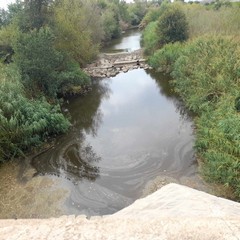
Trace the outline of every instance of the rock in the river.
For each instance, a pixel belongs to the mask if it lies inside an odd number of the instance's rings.
[[[127,53],[105,54],[101,54],[101,57],[96,62],[89,65],[83,70],[88,74],[93,77],[105,77],[114,76],[119,73],[122,72],[126,72],[133,69],[137,69],[139,64],[141,68],[148,69],[148,65],[146,64],[145,63],[145,59],[142,58],[142,52],[138,50],[132,53]]]

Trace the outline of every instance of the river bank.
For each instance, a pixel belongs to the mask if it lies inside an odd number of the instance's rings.
[[[4,184],[0,188],[0,201],[2,205],[1,217],[8,218],[33,218],[40,218],[49,217],[49,214],[55,217],[63,215],[78,215],[83,214],[89,216],[112,214],[129,205],[138,199],[151,193],[169,182],[181,183],[205,191],[207,187],[198,174],[198,168],[193,147],[194,137],[191,117],[185,110],[181,102],[170,86],[168,76],[159,74],[149,69],[138,68],[126,73],[122,72],[113,77],[104,77],[93,80],[92,89],[84,96],[75,97],[64,103],[63,109],[69,114],[72,126],[70,130],[65,134],[56,138],[54,146],[46,152],[24,162],[15,163],[15,167],[9,163],[3,164],[1,170],[5,174],[1,174],[3,183],[6,175],[11,181],[11,186]],[[132,37],[128,35],[122,42],[128,43],[127,39]],[[41,194],[44,194],[45,201],[41,201]],[[134,38],[139,45],[140,34],[138,40]],[[13,206],[10,211],[8,206]],[[20,200],[15,196],[21,196]]]

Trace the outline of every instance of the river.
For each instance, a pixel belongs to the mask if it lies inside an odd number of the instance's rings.
[[[111,214],[129,205],[137,199],[147,195],[168,182],[176,182],[191,186],[202,190],[206,188],[197,172],[197,163],[194,157],[193,144],[194,140],[192,119],[174,92],[169,84],[169,77],[147,70],[137,69],[125,73],[121,73],[112,78],[93,80],[92,91],[85,96],[75,97],[64,104],[64,108],[71,118],[72,128],[68,133],[57,138],[54,147],[33,159],[27,158],[23,161],[11,161],[0,166],[0,218],[37,218],[56,217],[66,214],[86,214],[87,216]],[[137,31],[130,31],[111,45],[104,51],[132,51],[140,48],[140,40],[141,34]]]

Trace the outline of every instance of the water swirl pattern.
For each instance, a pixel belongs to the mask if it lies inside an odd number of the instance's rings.
[[[191,186],[201,184],[197,177],[197,165],[194,156],[193,144],[194,139],[191,119],[182,104],[174,93],[169,83],[169,77],[141,69],[137,69],[126,73],[122,73],[113,78],[94,80],[92,90],[85,96],[76,97],[64,105],[64,111],[69,113],[72,129],[66,134],[57,138],[54,146],[50,150],[32,158],[3,164],[0,169],[0,218],[37,218],[56,217],[66,214],[85,214],[89,216],[96,215],[111,214],[127,206],[137,199],[152,192],[159,181],[169,181],[186,183]],[[131,31],[108,47],[108,51],[132,51],[140,48],[140,31]]]
[[[183,113],[181,104],[174,95],[168,96],[170,90],[166,79],[161,76],[159,80],[154,79],[154,75],[141,69],[125,72],[111,79],[95,80],[93,87],[93,91],[87,96],[74,99],[67,107],[74,125],[72,130],[67,135],[60,138],[55,147],[46,153],[34,159],[32,163],[40,175],[52,174],[69,180],[70,196],[66,203],[69,213],[78,214],[96,215],[109,214],[117,211],[128,205],[141,196],[143,189],[147,182],[162,174],[172,176],[176,179],[189,172],[194,162],[192,145],[193,141],[191,122]],[[167,87],[168,92],[162,93],[167,89],[163,87]]]

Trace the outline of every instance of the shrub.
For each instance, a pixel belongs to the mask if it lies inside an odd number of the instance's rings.
[[[149,63],[151,67],[152,67],[158,71],[168,73],[172,72],[174,64],[176,61],[180,56],[184,48],[184,45],[178,42],[173,44],[168,44],[164,47],[155,52],[149,59]]]
[[[141,22],[140,26],[144,28],[150,23],[153,22],[157,21],[159,18],[164,12],[167,8],[169,4],[169,2],[165,0],[161,3],[160,7],[157,7],[155,6],[149,9],[148,11]]]
[[[177,90],[185,101],[190,109],[197,112],[201,112],[208,105],[214,105],[222,95],[223,97],[226,93],[234,95],[237,94],[237,90],[239,86],[240,66],[239,51],[238,43],[228,38],[220,37],[203,37],[188,43],[181,55],[177,60],[174,66],[173,76],[176,80],[175,82]]]
[[[76,94],[81,92],[81,88],[87,85],[89,85],[90,81],[90,77],[80,69],[78,63],[69,60],[66,64],[64,68],[65,68],[65,70],[57,73],[55,77],[56,81],[58,81],[58,86],[57,93],[61,95],[66,95],[73,92],[71,91],[74,89],[78,89],[78,91],[74,93]]]
[[[141,27],[144,28],[150,23],[153,22],[157,21],[160,16],[161,13],[160,8],[152,8],[150,9],[149,9],[147,13],[144,17],[140,24]]]
[[[210,181],[223,184],[233,190],[236,199],[240,199],[240,117],[239,113],[240,65],[240,48],[237,39],[226,37],[201,37],[183,44],[177,43],[165,45],[162,49],[157,51],[150,59],[150,63],[155,69],[172,72],[174,79],[174,83],[175,89],[186,103],[187,107],[194,111],[197,115],[196,120],[196,134],[197,136],[195,146],[197,150],[198,156],[202,160],[203,164],[201,163],[203,175]]]
[[[184,13],[180,8],[178,5],[173,4],[169,4],[165,11],[163,13],[158,20],[157,29],[157,33],[159,38],[158,40],[159,46],[162,46],[169,43],[173,43],[178,41],[182,42],[188,39],[188,25],[185,14]]]
[[[240,116],[235,109],[234,104],[234,96],[228,95],[221,98],[215,107],[214,112],[212,109],[206,110],[196,122],[197,130],[197,140],[195,145],[199,155],[203,160],[202,171],[203,175],[210,181],[223,184],[231,188],[235,192],[236,198],[240,199]]]
[[[105,11],[103,15],[102,16],[103,20],[104,34],[104,40],[107,41],[111,40],[111,39],[119,37],[121,35],[121,31],[120,27],[119,22],[114,13],[115,12],[109,11]]]
[[[44,98],[40,100],[30,100],[25,97],[25,93],[22,85],[20,81],[20,76],[19,72],[15,66],[11,65],[7,67],[0,66],[0,71],[0,162],[4,160],[18,155],[32,146],[39,145],[46,137],[65,132],[69,128],[70,124],[61,113],[59,105],[53,106],[48,103]]]
[[[25,85],[25,87],[33,92],[37,90],[43,91],[45,93],[50,96],[55,96],[57,89],[57,82],[55,82],[53,76],[55,69],[59,68],[59,67],[63,61],[63,56],[53,48],[54,40],[54,36],[49,28],[41,28],[39,31],[35,30],[29,33],[21,33],[16,43],[14,48],[15,54],[15,61],[21,70],[23,78]]]
[[[239,96],[240,82],[239,84],[240,70],[240,49],[237,42],[229,38],[219,37],[202,37],[186,44],[184,49],[174,65],[173,75],[175,79],[175,87],[177,91],[184,100],[187,106],[199,115],[196,121],[197,131],[197,137],[196,146],[199,155],[204,162],[202,170],[204,174],[209,180],[226,185],[232,189],[236,195],[240,200],[240,116],[236,108],[236,100]]]
[[[143,34],[142,38],[141,43],[144,47],[144,52],[146,55],[150,55],[154,53],[154,52],[157,48],[158,44],[158,39],[156,30],[157,26],[157,22],[151,22],[145,29],[143,33]]]
[[[56,50],[55,51],[54,45],[55,37],[49,28],[41,28],[39,31],[35,30],[29,33],[22,33],[17,41],[15,45],[15,61],[21,70],[22,76],[22,80],[26,89],[30,91],[34,94],[41,92],[52,98],[56,97],[58,93],[61,93],[71,86],[78,86],[85,85],[90,82],[90,78],[82,72],[78,64],[72,60],[71,60]]]
[[[182,8],[185,13],[189,27],[189,38],[199,37],[203,35],[214,35],[229,36],[227,35],[235,36],[239,36],[240,32],[239,22],[240,22],[240,7],[225,8],[221,8],[217,11],[212,9],[208,9],[204,6],[197,4],[193,4],[191,5],[187,4]]]

